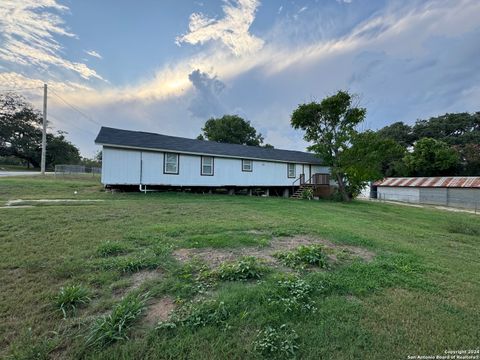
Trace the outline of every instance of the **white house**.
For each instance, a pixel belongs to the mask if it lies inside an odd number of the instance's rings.
[[[311,153],[233,144],[229,144],[170,136],[159,134],[102,127],[94,143],[102,145],[102,183],[107,187],[117,187],[136,186],[142,191],[158,188],[225,188],[233,192],[236,189],[264,188],[267,192],[271,190],[285,194],[293,187],[298,188],[303,184],[320,183],[329,183],[329,168],[322,165],[322,160]]]

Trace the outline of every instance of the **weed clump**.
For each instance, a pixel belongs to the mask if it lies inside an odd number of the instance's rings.
[[[273,255],[277,258],[285,265],[292,268],[298,268],[302,269],[308,266],[316,266],[322,268],[328,268],[328,264],[327,257],[322,246],[320,245],[300,245],[297,249],[290,251],[278,252]]]
[[[279,328],[268,326],[263,330],[258,332],[257,338],[254,343],[254,349],[264,357],[270,359],[291,359],[296,357],[296,352],[299,348],[298,343],[298,336],[294,330],[288,328],[286,324],[282,324]]]
[[[107,262],[103,263],[103,268],[108,270],[113,269],[118,270],[125,273],[130,273],[137,272],[141,270],[153,270],[157,268],[160,263],[160,258],[156,254],[151,251],[145,251],[142,253],[133,255],[125,257],[120,257],[108,260]]]
[[[61,288],[59,292],[55,297],[55,305],[63,314],[64,318],[66,318],[68,313],[75,312],[78,307],[87,303],[90,301],[89,292],[86,288],[81,285],[72,284]]]
[[[244,257],[239,260],[235,262],[230,262],[222,263],[218,269],[215,273],[217,277],[221,280],[234,281],[244,281],[248,280],[259,279],[268,271],[268,267],[259,262],[255,257]]]
[[[114,342],[128,339],[127,332],[144,311],[147,302],[149,298],[149,294],[147,293],[142,295],[132,295],[128,296],[115,306],[111,313],[111,314],[100,317],[94,323],[87,336],[86,343],[91,346],[105,346]]]
[[[200,305],[196,304],[185,305],[182,309],[175,313],[168,322],[161,322],[156,326],[156,330],[167,329],[174,329],[180,326],[182,326],[192,330],[210,325],[223,327],[225,329],[229,328],[227,321],[230,316],[230,312],[224,302],[220,301],[207,301]]]
[[[116,242],[107,241],[102,243],[97,247],[97,248],[96,252],[98,256],[103,257],[107,257],[112,256],[119,255],[123,254],[127,252],[127,248],[123,244]]]
[[[476,236],[480,235],[480,226],[472,221],[471,222],[463,221],[464,222],[459,222],[451,223],[447,226],[447,230],[451,233]]]
[[[312,297],[312,286],[310,285],[304,280],[294,277],[296,278],[289,278],[277,281],[277,285],[275,293],[268,300],[270,304],[277,305],[281,307],[286,312],[300,311],[307,312],[316,312],[317,308],[315,307],[315,303]]]

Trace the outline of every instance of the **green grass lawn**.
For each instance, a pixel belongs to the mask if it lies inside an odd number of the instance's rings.
[[[358,201],[348,204],[323,201],[308,201],[240,196],[163,193],[104,193],[98,179],[41,177],[0,179],[0,202],[17,199],[98,199],[104,201],[69,203],[29,203],[32,207],[0,208],[0,357],[26,358],[163,359],[273,359],[293,357],[300,359],[404,359],[409,355],[437,355],[449,350],[476,349],[480,345],[480,217],[469,214]],[[208,260],[193,257],[180,260],[174,255],[181,249],[187,253],[225,253],[253,249],[267,249],[281,239],[316,238],[329,258],[327,267],[306,266],[290,268],[248,259],[212,267]],[[338,250],[351,248],[375,255],[365,259]],[[155,310],[161,312],[168,306],[175,309],[167,316],[155,318]],[[125,325],[117,332],[119,322]]]

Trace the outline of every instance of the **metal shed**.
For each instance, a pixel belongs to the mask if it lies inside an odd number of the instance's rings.
[[[480,209],[480,177],[406,177],[404,178],[388,178],[378,181],[373,184],[373,192],[372,196],[382,200],[387,200],[404,202],[448,206],[475,209]]]

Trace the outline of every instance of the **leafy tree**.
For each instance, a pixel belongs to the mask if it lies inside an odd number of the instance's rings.
[[[90,167],[101,167],[102,159],[102,151],[100,150],[98,151],[97,151],[93,157],[94,158],[90,158],[82,157],[81,162],[81,164]]]
[[[41,115],[21,96],[12,93],[0,94],[0,156],[13,156],[27,161],[33,165],[39,167],[39,162],[36,158],[36,153],[38,149],[38,141],[32,141],[32,139],[41,139],[42,134],[40,128],[42,121]]]
[[[340,156],[348,147],[353,138],[357,133],[356,129],[357,125],[363,121],[366,114],[366,109],[357,107],[352,104],[353,100],[353,96],[345,91],[338,91],[336,94],[324,99],[319,103],[314,102],[300,105],[293,113],[291,117],[291,124],[296,129],[301,129],[305,131],[304,140],[314,143],[308,149],[313,151],[321,157],[326,165],[330,167],[333,175],[336,179],[338,184],[340,193],[345,201],[349,201],[351,197],[347,187],[349,183],[348,179],[348,175],[342,167]]]
[[[381,137],[377,132],[370,131],[353,135],[351,147],[344,150],[340,158],[341,167],[348,177],[348,187],[350,195],[356,197],[369,181],[373,181],[381,179],[387,176],[395,176],[403,174],[404,168],[403,158],[406,152],[405,148],[392,139],[386,139]]]
[[[413,152],[405,156],[404,160],[410,174],[414,176],[429,176],[450,175],[454,173],[459,166],[460,160],[458,152],[446,143],[442,141],[431,138],[423,138],[415,143]]]
[[[463,175],[472,176],[476,176],[480,175],[480,143],[475,143],[477,144],[471,143],[473,144],[467,144],[463,146],[458,150],[462,159],[463,167],[462,171]]]
[[[65,132],[60,131],[55,135],[51,134],[47,134],[47,143],[46,164],[51,167],[57,164],[76,164],[80,163],[81,159],[80,153],[78,148],[69,141],[65,139]]]
[[[0,94],[0,156],[12,156],[23,160],[35,167],[39,167],[41,159],[42,131],[41,127],[43,119],[40,113],[22,97],[18,95],[10,93]],[[61,132],[57,135],[51,134],[47,134],[47,153],[46,164],[48,168],[59,163],[78,163],[80,160],[79,150],[72,144],[65,139],[64,134]]]
[[[207,140],[225,143],[259,146],[263,143],[264,137],[259,133],[257,133],[256,129],[247,121],[236,115],[225,115],[220,118],[212,118],[207,120],[202,130],[203,133],[198,136],[197,139],[202,140]]]
[[[380,137],[387,139],[391,139],[395,141],[406,148],[413,145],[413,144],[417,138],[410,126],[402,122],[396,122],[392,124],[384,127],[377,132]]]
[[[468,113],[459,113],[447,114],[425,120],[418,120],[413,127],[413,133],[417,139],[428,137],[440,140],[450,145],[480,144],[480,111],[472,114]]]

